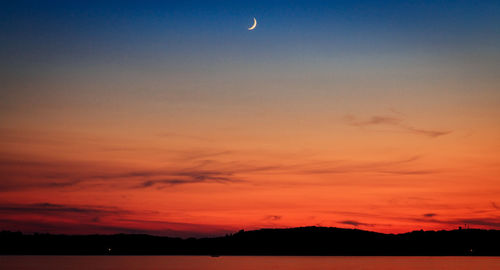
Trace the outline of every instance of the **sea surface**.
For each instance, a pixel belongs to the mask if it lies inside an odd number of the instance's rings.
[[[177,270],[258,270],[313,270],[317,269],[338,270],[398,270],[402,269],[409,270],[463,270],[467,269],[476,270],[489,270],[500,269],[500,257],[357,257],[304,257],[282,256],[223,256],[219,257],[199,256],[0,256],[0,270],[21,270],[68,269],[75,270],[84,269],[129,270],[133,269],[150,270],[154,269]]]

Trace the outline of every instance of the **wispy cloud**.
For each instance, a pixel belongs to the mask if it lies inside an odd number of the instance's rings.
[[[443,217],[439,219],[435,218],[438,215],[431,213],[425,214],[421,217],[411,218],[393,218],[399,220],[403,220],[421,223],[424,224],[434,223],[435,224],[441,224],[453,226],[460,226],[465,224],[491,228],[498,229],[500,228],[500,217],[487,217],[465,218],[449,218]]]
[[[433,174],[439,172],[435,170],[381,170],[380,173],[392,174],[401,175],[420,175]]]
[[[13,228],[24,233],[42,233],[65,234],[115,234],[119,233],[130,234],[145,234],[163,236],[187,238],[190,237],[207,237],[222,236],[226,234],[233,233],[237,231],[236,229],[220,226],[216,226],[201,224],[178,223],[164,222],[158,222],[143,220],[123,220],[112,224],[97,222],[95,220],[91,222],[81,221],[67,221],[63,220],[55,222],[41,219],[33,220],[24,220],[5,218],[0,218],[0,229],[7,228]]]
[[[370,224],[357,221],[353,220],[343,220],[345,221],[340,221],[337,223],[347,225],[351,225],[356,227],[361,226],[373,227],[374,225],[375,224]]]
[[[0,156],[0,177],[4,178],[0,183],[0,192],[16,190],[64,188],[94,188],[106,186],[123,189],[152,188],[160,189],[182,185],[209,184],[232,184],[255,183],[250,175],[254,174],[265,175],[293,174],[300,175],[330,174],[369,173],[395,175],[420,175],[437,173],[440,171],[433,169],[420,169],[414,162],[420,160],[421,156],[412,156],[383,161],[329,160],[298,163],[285,165],[277,163],[265,164],[249,164],[242,162],[198,161],[193,165],[174,168],[163,168],[131,169],[119,164],[94,163],[75,161],[54,161],[22,157],[16,159]]]
[[[0,192],[16,191],[23,190],[35,189],[54,188],[59,188],[72,187],[77,185],[82,182],[78,180],[71,180],[49,181],[42,181],[45,179],[39,179],[32,181],[21,181],[8,179],[4,179],[0,184]],[[11,178],[19,178],[14,176]]]
[[[212,236],[219,236],[237,231],[239,228],[230,226],[207,224],[195,223],[177,222],[158,220],[132,219],[119,219],[118,221],[127,223],[135,227],[142,228],[147,228],[152,229],[156,231],[162,232],[161,234],[165,235],[165,231],[166,229],[171,236],[173,232],[177,236],[201,237]]]
[[[19,214],[21,213],[50,215],[53,214],[58,215],[62,213],[73,214],[111,215],[124,214],[130,213],[130,212],[116,207],[102,206],[94,206],[70,205],[56,204],[44,202],[45,203],[27,204],[0,204],[0,212],[4,214]]]
[[[123,216],[133,215],[134,212],[111,206],[89,205],[78,205],[58,204],[43,202],[44,203],[24,204],[18,204],[6,203],[0,204],[0,215],[2,218],[0,225],[8,225],[7,228],[17,228],[25,230],[30,230],[30,223],[35,229],[37,224],[43,226],[38,229],[38,232],[47,230],[49,232],[51,227],[58,228],[67,222],[66,226],[80,226],[74,224],[80,224],[90,226],[100,226],[101,221],[106,220],[108,221]]]
[[[269,216],[265,216],[264,219],[265,220],[269,220],[274,221],[281,220],[282,218],[282,216],[276,215],[267,215]]]
[[[496,217],[498,218],[478,218],[462,219],[456,220],[454,224],[466,224],[482,226],[486,226],[496,228],[500,228],[500,218]],[[460,222],[462,223],[457,223]]]
[[[61,188],[88,185],[112,185],[124,188],[134,188],[161,187],[190,184],[204,183],[225,184],[245,181],[234,176],[238,173],[246,171],[261,171],[267,169],[262,167],[238,166],[231,168],[225,168],[219,164],[211,164],[208,170],[205,165],[171,169],[155,169],[127,170],[120,165],[98,164],[91,164],[84,162],[63,162],[22,159],[18,160],[0,157],[0,176],[4,179],[0,183],[0,191],[5,191],[42,188]]]
[[[141,183],[136,187],[141,187],[143,188],[155,186],[169,186],[186,184],[201,183],[227,183],[240,182],[243,180],[238,180],[227,177],[224,177],[213,175],[194,174],[189,176],[189,178],[185,179],[169,179],[147,180]]]
[[[236,229],[229,226],[165,221],[163,220],[152,220],[144,219],[144,216],[150,216],[157,213],[149,211],[132,211],[116,207],[96,205],[78,205],[58,204],[43,202],[42,203],[26,204],[18,204],[6,203],[0,204],[0,230],[15,228],[27,233],[37,232],[83,234],[106,233],[143,233],[157,235],[162,235],[180,237],[192,237],[217,236],[236,231]]]
[[[351,125],[364,127],[362,126],[379,125],[383,124],[388,125],[400,125],[402,121],[401,119],[392,117],[382,116],[373,116],[368,119],[362,120],[358,120],[356,117],[352,116],[346,116],[346,120],[348,120]]]
[[[298,167],[302,173],[309,174],[332,174],[355,173],[377,173],[384,174],[407,175],[416,175],[431,174],[439,172],[438,170],[420,169],[415,169],[413,163],[422,158],[419,156],[412,156],[404,158],[391,160],[373,162],[349,161],[340,161],[333,163],[320,163],[320,167],[313,165]],[[412,165],[412,169],[407,169],[408,165]]]
[[[431,138],[435,138],[441,136],[446,135],[451,133],[451,131],[432,130],[417,128],[405,123],[404,119],[396,117],[388,116],[372,116],[367,119],[359,119],[351,115],[347,115],[345,119],[347,123],[353,126],[361,127],[378,126],[383,125],[392,127],[405,132],[426,136]]]

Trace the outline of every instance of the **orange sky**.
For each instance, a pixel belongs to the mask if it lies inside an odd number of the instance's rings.
[[[89,2],[80,7],[65,4],[55,7],[11,3],[7,11],[0,11],[0,23],[8,32],[0,47],[0,230],[61,233],[104,233],[133,232],[186,237],[212,235],[264,227],[331,226],[395,233],[424,229],[454,229],[468,223],[470,227],[500,229],[500,50],[498,6],[494,3],[456,4],[432,1],[418,4],[348,3],[306,1],[255,5],[250,10],[242,0],[222,5],[182,1],[176,4],[133,4],[117,7]],[[259,21],[258,27],[249,33],[246,23],[255,16]]]
[[[318,225],[357,228],[382,232],[402,232],[418,229],[452,229],[467,223],[472,227],[498,228],[499,198],[499,127],[494,124],[497,118],[473,121],[475,110],[485,111],[489,108],[464,108],[471,112],[457,120],[444,109],[442,114],[418,117],[392,108],[387,104],[380,104],[380,111],[371,113],[345,114],[318,112],[315,117],[309,109],[297,107],[296,112],[276,112],[271,108],[269,112],[251,117],[244,112],[204,114],[196,111],[175,120],[185,123],[179,130],[157,123],[125,118],[117,119],[113,125],[106,116],[91,118],[96,122],[83,126],[66,121],[67,115],[34,116],[50,119],[41,125],[30,123],[31,127],[16,126],[2,129],[1,152],[1,199],[2,229],[75,233],[143,232],[166,235],[214,235],[245,229]],[[265,111],[265,103],[252,109]]]

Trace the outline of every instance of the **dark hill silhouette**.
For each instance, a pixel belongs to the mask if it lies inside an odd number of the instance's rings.
[[[0,233],[0,254],[81,255],[388,255],[429,256],[446,255],[463,256],[468,255],[491,256],[500,256],[500,230],[490,230],[468,229],[446,231],[417,231],[401,234],[385,234],[354,229],[347,229],[323,227],[301,227],[285,229],[264,229],[252,231],[243,231],[222,237],[206,238],[197,239],[193,238],[186,239],[135,234],[97,235],[67,235],[35,234],[29,235],[18,232],[9,232],[5,231]]]

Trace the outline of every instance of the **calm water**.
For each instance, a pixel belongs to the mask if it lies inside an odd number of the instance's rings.
[[[483,270],[500,269],[500,257],[266,257],[254,256],[242,257],[236,256],[232,257],[184,256],[0,256],[0,270],[20,270],[35,269],[39,270],[50,269],[69,269],[73,270],[86,269],[128,270],[133,269],[150,270],[154,269],[179,270],[226,270],[230,269],[245,270],[309,270],[322,269],[335,270],[339,269],[360,270],[391,270],[396,269],[419,270],[462,270],[466,269]]]

